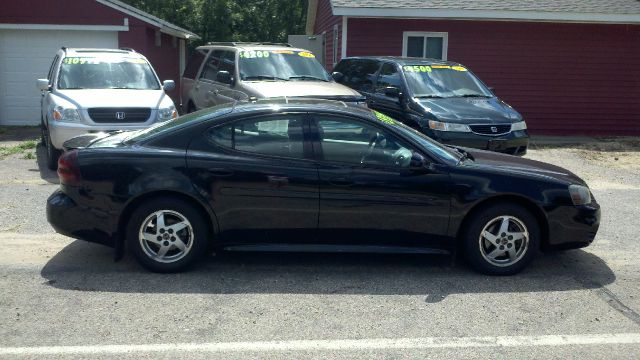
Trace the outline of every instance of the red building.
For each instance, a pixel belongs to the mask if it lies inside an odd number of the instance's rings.
[[[21,125],[38,124],[40,120],[40,92],[36,89],[35,79],[46,77],[56,51],[63,47],[120,48],[125,47],[132,48],[146,56],[155,68],[161,80],[173,80],[179,85],[180,76],[185,65],[186,41],[198,37],[191,32],[116,0],[20,0],[22,1],[3,1],[0,11],[0,124]],[[179,88],[170,93],[176,104],[179,97]]]
[[[462,2],[449,0],[432,1],[410,0],[399,2],[372,0],[311,0],[307,25],[307,34],[325,34],[325,59],[328,69],[344,56],[375,55],[433,57],[459,62],[469,67],[503,99],[523,114],[531,131],[536,134],[640,135],[640,0],[595,1],[519,0]]]

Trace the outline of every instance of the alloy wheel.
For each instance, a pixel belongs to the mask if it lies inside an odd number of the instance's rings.
[[[139,242],[143,251],[148,257],[157,262],[164,263],[170,263],[175,262],[185,257],[191,250],[193,244],[194,234],[193,227],[186,217],[178,212],[171,210],[161,210],[155,212],[150,215],[143,221],[139,231]]]
[[[486,223],[481,232],[479,238],[480,253],[485,260],[491,264],[496,266],[503,267],[511,266],[521,260],[525,255],[529,246],[529,232],[523,221],[513,216],[508,216],[504,215],[495,218]]]

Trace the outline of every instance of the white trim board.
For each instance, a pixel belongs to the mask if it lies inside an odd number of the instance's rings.
[[[434,9],[387,8],[361,8],[333,7],[333,14],[337,16],[366,17],[384,17],[445,19],[456,20],[487,20],[534,21],[565,22],[598,23],[640,24],[640,14],[612,14],[590,13],[554,12],[520,11],[482,10]]]
[[[341,59],[343,59],[348,56],[347,55],[347,41],[348,21],[348,17],[343,15],[342,20],[342,25],[341,52]]]
[[[60,24],[0,24],[0,29],[19,30],[65,30],[88,31],[129,31],[128,21],[125,17],[125,21],[124,25],[82,25]]]

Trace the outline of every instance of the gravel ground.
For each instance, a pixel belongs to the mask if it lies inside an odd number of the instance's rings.
[[[28,160],[22,153],[0,158],[0,240],[4,246],[0,265],[0,357],[35,358],[89,357],[94,358],[287,358],[524,358],[640,358],[640,246],[637,241],[640,194],[640,149],[634,139],[607,139],[578,145],[535,142],[527,157],[564,166],[587,180],[603,210],[602,226],[595,243],[587,249],[548,254],[539,258],[521,275],[503,278],[480,276],[463,265],[452,266],[447,258],[424,256],[253,254],[223,254],[210,258],[195,270],[184,274],[162,275],[147,273],[129,258],[114,264],[111,249],[56,235],[45,220],[45,199],[57,188],[55,174],[44,168],[43,148],[38,147],[36,159]],[[358,343],[343,343],[339,341],[356,339]],[[111,345],[131,346],[118,350]],[[176,344],[197,344],[196,348]],[[0,137],[0,147],[8,144]],[[85,346],[75,348],[52,346]]]

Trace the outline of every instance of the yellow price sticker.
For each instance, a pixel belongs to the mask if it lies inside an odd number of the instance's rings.
[[[451,69],[451,66],[447,65],[432,65],[431,67],[434,69]]]
[[[465,67],[461,66],[452,66],[451,68],[452,70],[461,71],[468,71]]]
[[[302,51],[304,52],[299,52],[298,55],[302,57],[309,58],[315,58],[315,55],[310,52]]]
[[[403,67],[405,71],[410,72],[431,72],[432,70],[433,69],[429,66],[422,66],[417,65],[413,66],[405,66]]]

